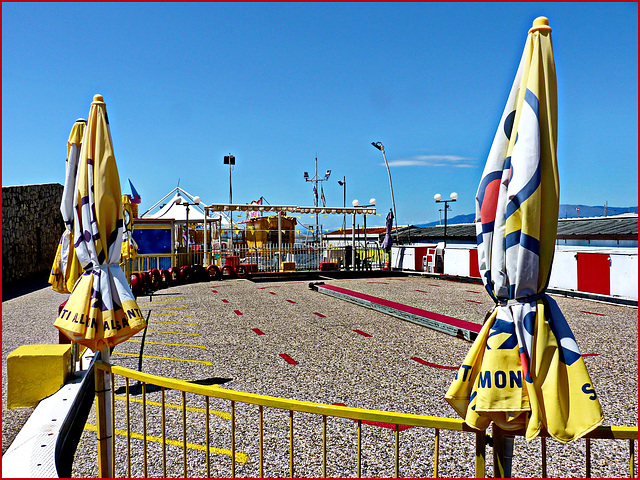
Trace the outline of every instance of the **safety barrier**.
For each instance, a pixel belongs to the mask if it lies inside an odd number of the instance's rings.
[[[162,467],[162,477],[179,475],[173,462],[170,466],[167,459],[167,447],[182,449],[182,476],[192,478],[197,464],[188,460],[188,449],[206,453],[204,463],[206,477],[211,477],[213,467],[223,477],[236,477],[237,462],[246,463],[249,457],[237,448],[239,444],[258,445],[258,477],[273,476],[273,472],[264,472],[265,457],[273,458],[274,452],[266,452],[264,435],[266,409],[274,409],[280,413],[288,412],[289,475],[292,479],[296,475],[294,431],[294,411],[300,416],[310,414],[321,420],[322,435],[321,472],[311,476],[327,477],[328,429],[328,418],[349,419],[356,421],[356,477],[362,477],[363,423],[385,424],[391,427],[394,435],[394,475],[400,477],[400,433],[403,428],[421,427],[433,430],[433,476],[438,478],[441,430],[462,432],[475,438],[475,456],[474,477],[484,477],[487,434],[472,429],[459,419],[363,409],[292,400],[223,389],[216,385],[205,385],[152,375],[102,362],[96,362],[96,405],[99,472],[100,477],[115,476],[132,477],[132,451],[142,452],[142,467],[136,466],[139,476],[161,475],[149,472],[149,466]],[[638,427],[601,427],[587,435],[586,466],[586,477],[591,475],[590,439],[627,439],[629,443],[629,476],[634,477],[635,460],[634,451],[638,433]],[[257,438],[253,437],[255,429],[240,421],[238,413],[240,406],[257,406]],[[125,404],[123,415],[116,407],[115,382],[116,376],[126,384],[117,390],[124,390],[125,395],[116,397]],[[230,449],[214,448],[211,443],[212,433],[218,438],[230,435]],[[230,456],[229,470],[221,470],[222,460],[212,465],[211,454]],[[187,423],[187,411],[205,413],[205,421]],[[167,438],[167,428],[182,430],[182,442]],[[542,442],[542,477],[546,477],[546,443],[543,437]],[[197,403],[205,407],[187,407],[187,393],[194,395]],[[229,410],[211,410],[211,400],[229,406]],[[181,418],[175,418],[167,412],[168,407],[181,409]],[[168,394],[181,399],[181,404],[167,404]],[[160,394],[160,401],[150,401],[147,397],[151,392]],[[212,425],[211,415],[216,415],[224,421],[220,424]],[[140,400],[131,398],[134,388],[143,395]],[[159,417],[160,425],[148,424],[151,417]],[[142,432],[132,432],[132,424],[142,427]],[[197,443],[187,443],[188,436],[198,439]],[[130,385],[130,379],[139,382],[134,386]],[[113,412],[108,422],[106,411]],[[247,435],[239,439],[239,431]],[[151,458],[152,450],[159,458]],[[304,424],[312,429],[312,423]]]

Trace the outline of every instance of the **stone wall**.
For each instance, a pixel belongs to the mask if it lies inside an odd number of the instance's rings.
[[[59,209],[63,191],[63,185],[55,183],[47,184],[29,185],[2,187],[2,286],[24,279],[35,277],[48,279],[59,241],[64,228],[64,223]]]

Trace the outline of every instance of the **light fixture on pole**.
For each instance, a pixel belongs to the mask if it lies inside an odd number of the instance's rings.
[[[188,222],[189,216],[189,206],[199,205],[201,201],[200,197],[198,196],[193,197],[193,204],[186,201],[179,195],[175,198],[174,203],[178,205],[182,205],[186,207],[186,230],[187,234],[186,249],[187,257],[188,259],[189,247],[189,220]]]
[[[447,204],[457,201],[458,195],[455,191],[450,194],[450,200],[442,200],[442,195],[438,193],[434,196],[434,200],[438,203],[445,203],[444,210],[444,245],[446,248],[446,243],[447,221],[447,212],[451,207]]]
[[[323,178],[318,176],[317,169],[317,155],[315,161],[315,175],[310,179],[308,172],[304,171],[304,177],[305,181],[310,182],[315,182],[314,191],[314,206],[318,208],[318,182],[320,182],[328,180],[332,170],[326,170],[325,176]],[[315,231],[314,233],[316,241],[318,240],[318,214],[316,210],[316,220]]]
[[[378,149],[382,152],[385,163],[388,173],[389,180],[392,200],[393,210],[394,219],[396,228],[396,241],[397,239],[398,232],[397,221],[397,217],[394,196],[393,192],[392,181],[390,171],[383,144],[380,142],[372,142],[373,146]]]

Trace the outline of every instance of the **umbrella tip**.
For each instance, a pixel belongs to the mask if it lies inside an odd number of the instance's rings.
[[[104,103],[104,100],[102,95],[100,94],[95,94],[93,98],[93,103]]]
[[[544,30],[551,31],[551,28],[549,26],[549,21],[547,17],[541,16],[535,19],[533,23],[532,27],[529,31],[529,33],[531,33],[535,31]]]

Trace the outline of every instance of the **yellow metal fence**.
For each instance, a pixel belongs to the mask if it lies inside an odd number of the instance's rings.
[[[439,477],[441,432],[451,431],[469,435],[468,446],[475,442],[475,448],[467,449],[472,458],[457,458],[455,463],[470,465],[467,476],[485,477],[486,434],[471,429],[460,419],[445,418],[314,403],[253,394],[153,375],[96,361],[96,417],[100,476],[129,477],[135,476],[236,477],[239,465],[248,464],[250,456],[241,449],[252,450],[251,458],[257,458],[256,472],[249,476],[293,477],[298,476],[327,477],[329,452],[335,463],[345,466],[341,472],[354,469],[357,477],[363,476],[363,443],[368,443],[363,432],[363,423],[387,424],[393,437],[391,451],[376,452],[376,458],[391,459],[395,478],[402,474],[401,453],[402,427],[424,427],[432,439],[432,472],[424,473]],[[590,439],[628,440],[629,444],[629,476],[634,477],[637,427],[600,427],[588,435],[586,446],[585,477],[591,476]],[[289,457],[288,471],[273,471],[273,457]],[[541,438],[541,477],[546,477],[546,440]],[[265,438],[267,416],[269,421],[268,443]],[[349,430],[350,434],[335,435],[338,430]],[[343,443],[347,437],[356,444],[349,446]],[[109,380],[105,383],[102,372],[107,372]],[[193,416],[204,413],[204,421]],[[321,449],[313,448],[320,441]]]

